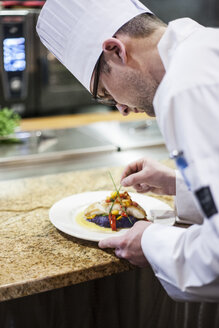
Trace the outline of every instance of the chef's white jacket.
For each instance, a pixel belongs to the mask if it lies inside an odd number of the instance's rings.
[[[187,165],[182,174],[177,173],[176,186],[176,196],[175,203],[178,216],[185,222],[195,223],[188,229],[153,224],[145,230],[142,237],[142,248],[156,275],[170,296],[178,300],[203,301],[219,301],[219,215],[217,211],[219,207],[219,29],[205,28],[187,17],[171,22],[159,43],[158,48],[166,73],[156,93],[154,100],[154,106],[159,126],[165,140],[166,145],[170,153],[175,151],[182,152]],[[202,195],[199,199],[195,196],[196,190],[206,191],[207,187],[207,198]],[[208,204],[212,208],[213,203],[213,214],[209,217]],[[188,188],[185,183],[189,183]],[[205,206],[207,202],[207,211]]]

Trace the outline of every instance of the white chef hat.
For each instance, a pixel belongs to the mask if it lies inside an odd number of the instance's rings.
[[[113,36],[119,29],[122,26],[134,17],[143,13],[150,13],[152,12],[138,0],[47,0],[41,11],[37,24],[37,31],[42,42],[75,77],[90,91],[90,83],[93,71],[97,61],[102,51],[102,45],[105,40]]]

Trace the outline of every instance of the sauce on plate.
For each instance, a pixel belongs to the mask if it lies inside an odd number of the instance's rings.
[[[87,229],[95,231],[94,230],[110,233],[116,233],[116,231],[112,231],[112,229],[111,228],[107,228],[99,226],[96,224],[86,220],[84,217],[84,211],[83,211],[81,212],[80,212],[76,215],[75,220],[77,224]],[[118,230],[120,230],[119,228]]]

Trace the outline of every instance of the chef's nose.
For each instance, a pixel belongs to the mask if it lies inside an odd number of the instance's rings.
[[[130,112],[130,111],[128,107],[128,106],[117,103],[116,106],[119,111],[123,116],[127,116]]]

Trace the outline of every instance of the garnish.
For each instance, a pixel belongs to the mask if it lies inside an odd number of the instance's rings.
[[[116,196],[113,202],[109,212],[109,216],[110,216],[115,200],[116,202],[117,196],[120,202],[120,205],[122,209],[123,210],[125,215],[122,216],[126,216],[131,224],[133,225],[133,224],[130,218],[129,217],[127,212],[124,206],[123,205],[119,192],[121,188],[121,184],[118,190],[116,186],[116,185],[110,171],[109,170],[109,174],[112,181],[115,189],[116,191]],[[110,221],[110,218],[109,219]]]
[[[109,219],[110,225],[113,231],[116,231],[116,215],[115,215],[111,213],[112,211],[113,206],[117,198],[117,196],[121,188],[121,185],[118,191],[116,190],[117,191],[117,195],[116,196],[113,200],[112,204],[109,211]]]
[[[7,108],[4,108],[0,110],[0,137],[7,136],[14,133],[15,129],[19,124],[20,120],[20,116],[12,110]]]
[[[109,219],[110,225],[113,231],[116,231],[116,216],[110,213],[109,215]]]
[[[128,228],[132,227],[135,222],[146,217],[146,214],[143,208],[135,202],[132,201],[131,197],[127,191],[120,191],[121,187],[117,188],[115,183],[111,174],[109,173],[111,179],[113,183],[114,188],[110,195],[106,195],[105,200],[95,202],[89,205],[84,211],[84,215],[85,219],[97,225],[102,227],[109,228],[113,231],[116,231],[118,229]]]

